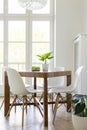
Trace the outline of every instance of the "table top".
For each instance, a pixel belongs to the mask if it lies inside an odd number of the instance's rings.
[[[62,76],[66,76],[71,75],[71,71],[67,70],[63,70],[65,71],[24,71],[26,72],[22,71],[24,72],[19,72],[21,76],[28,77],[53,77]]]

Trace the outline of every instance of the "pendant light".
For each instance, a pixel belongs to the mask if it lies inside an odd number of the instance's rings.
[[[35,10],[43,8],[46,4],[47,2],[47,0],[19,0],[19,4],[24,8],[28,9],[29,10]]]

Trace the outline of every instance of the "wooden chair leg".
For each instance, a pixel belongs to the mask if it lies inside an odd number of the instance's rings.
[[[53,102],[53,92],[51,95],[52,101]],[[53,103],[52,104],[52,112],[53,110]]]
[[[53,125],[54,123],[57,110],[57,108],[59,101],[59,94],[57,94],[57,95],[54,107],[53,114],[54,114],[53,117]]]
[[[23,97],[23,103],[22,107],[23,105],[22,112],[22,128],[24,125],[24,107],[25,97]]]
[[[15,114],[16,112],[16,105],[14,108]],[[14,100],[14,96],[10,96],[13,98]],[[15,102],[16,104],[16,101]]]
[[[13,106],[16,100],[17,96],[18,95],[15,95],[12,103],[10,107],[6,116],[6,119],[8,117]]]
[[[1,104],[0,109],[1,109],[4,103],[4,98]]]
[[[16,105],[15,107],[15,114],[16,112]],[[16,104],[16,99],[15,102]]]
[[[44,93],[42,93],[39,100],[40,102],[42,100]]]
[[[43,114],[41,110],[42,107],[39,101],[36,97],[33,96],[34,102],[42,116],[43,118]]]
[[[16,112],[16,105],[15,107],[15,114]]]
[[[49,101],[53,102],[53,97],[53,93],[49,93]],[[52,104],[52,112],[53,110],[53,103]]]
[[[28,99],[27,101],[27,96],[25,97],[26,103],[26,114],[27,112],[27,105]]]

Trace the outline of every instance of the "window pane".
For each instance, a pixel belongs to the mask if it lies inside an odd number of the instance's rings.
[[[3,4],[4,0],[0,0],[0,13],[3,13]]]
[[[15,62],[13,63],[19,62],[17,63],[24,62],[25,62],[25,43],[9,43],[8,46],[8,61],[11,62]]]
[[[33,26],[32,29],[32,41],[36,41],[34,42],[39,41],[49,41],[50,39],[50,34],[49,36],[50,32],[50,22],[48,21],[33,21],[32,26]]]
[[[3,43],[0,43],[0,63],[3,62]]]
[[[25,9],[20,6],[18,2],[18,0],[8,0],[8,13],[13,14],[24,14],[25,13]]]
[[[35,10],[31,13],[36,14],[49,14],[50,12],[50,0],[47,0],[47,3],[45,7],[41,9],[37,10]]]
[[[3,21],[0,21],[0,41],[3,41],[3,34],[4,36],[3,32],[4,28],[3,30]]]
[[[25,26],[25,21],[9,21],[8,25],[9,23],[8,28],[8,40],[11,41],[25,41],[26,37],[26,26],[25,28],[26,24]]]
[[[46,52],[49,52],[50,44],[48,43],[33,43],[32,46],[32,62],[35,63],[39,62],[41,61],[37,59],[39,58],[35,55],[40,54],[42,54]]]
[[[3,63],[4,62],[3,57],[3,51],[4,47],[3,49],[3,44],[4,43],[0,42],[0,84],[2,84],[2,80],[3,76],[2,75]]]

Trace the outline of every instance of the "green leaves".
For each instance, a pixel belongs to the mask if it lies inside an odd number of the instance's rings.
[[[46,63],[47,61],[47,59],[52,59],[54,57],[52,53],[53,52],[49,52],[41,55],[37,54],[39,55],[35,55],[39,57],[39,61],[40,60]]]
[[[40,67],[36,66],[32,66],[32,71],[40,71]]]
[[[85,103],[83,102],[81,102],[77,104],[75,108],[75,114],[77,114],[83,112],[85,107]]]
[[[76,104],[77,103],[79,102],[79,99],[72,99],[72,103]]]
[[[72,106],[74,114],[82,117],[87,117],[87,95],[77,94],[73,96],[72,101]]]

